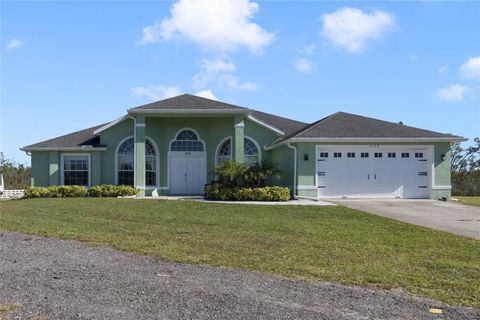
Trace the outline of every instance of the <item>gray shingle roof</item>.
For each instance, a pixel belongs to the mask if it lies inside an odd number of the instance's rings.
[[[287,135],[291,134],[303,128],[309,124],[302,122],[270,114],[254,110],[251,114],[254,118],[256,118],[281,130]]]
[[[135,108],[129,109],[129,112],[137,110],[205,110],[211,109],[224,110],[243,110],[248,111],[248,109],[243,107],[238,106],[222,102],[188,94],[184,94],[182,95],[159,101],[140,106]]]
[[[249,112],[251,116],[284,132],[283,136],[279,137],[272,145],[274,145],[291,138],[418,138],[437,138],[458,140],[463,138],[458,136],[430,131],[380,120],[347,113],[339,112],[311,124],[289,119],[266,113],[196,96],[187,94],[149,104],[147,104],[130,110],[186,110],[190,109],[197,110],[236,110]],[[81,148],[85,146],[101,147],[99,137],[94,135],[94,131],[107,124],[97,126],[27,146],[21,149],[26,150],[40,148]]]
[[[22,150],[34,149],[39,148],[81,148],[87,146],[91,146],[96,148],[105,146],[99,144],[100,142],[100,138],[92,133],[97,129],[105,125],[106,124],[102,124],[96,126],[72,133],[51,139],[47,140],[34,144],[23,147]]]
[[[463,137],[416,128],[404,125],[366,117],[343,112],[338,112],[311,124],[300,130],[288,136],[284,136],[277,142],[293,138],[447,138],[460,139]]]

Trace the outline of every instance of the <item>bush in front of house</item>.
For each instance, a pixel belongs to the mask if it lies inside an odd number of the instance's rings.
[[[67,197],[85,197],[87,193],[87,188],[82,186],[72,185],[67,186],[63,185],[54,185],[56,186],[51,186],[47,188],[48,193],[48,197],[60,198]]]
[[[43,187],[28,187],[25,191],[25,192],[24,196],[27,198],[43,198],[48,197],[48,192],[47,188]]]
[[[129,196],[133,196],[137,195],[137,191],[134,187],[130,186],[122,185],[98,185],[91,187],[88,191],[88,197],[110,197]]]
[[[108,197],[129,196],[133,196],[137,194],[137,190],[131,186],[119,185],[121,186],[111,185],[97,185],[87,189],[86,187],[74,185],[67,186],[59,185],[46,187],[30,187],[25,190],[25,198],[52,198],[75,197]]]
[[[271,186],[254,188],[246,187],[238,187],[226,186],[219,184],[214,184],[205,186],[205,197],[211,200],[234,201],[288,201],[290,198],[290,189],[285,187]]]

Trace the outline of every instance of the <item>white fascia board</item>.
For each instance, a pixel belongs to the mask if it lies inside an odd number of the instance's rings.
[[[128,115],[125,115],[121,117],[116,119],[109,123],[97,129],[92,133],[95,135],[97,135],[107,129],[127,119],[128,119]]]
[[[277,133],[281,135],[283,135],[285,134],[284,131],[281,130],[259,119],[258,119],[251,115],[250,114],[247,118],[252,121],[260,125]]]
[[[87,146],[83,147],[40,147],[24,148],[20,148],[21,151],[27,151],[29,152],[34,151],[79,151],[83,152],[90,151],[107,151],[107,147],[96,147]]]
[[[308,142],[312,143],[350,143],[348,142],[355,143],[401,143],[406,142],[404,143],[436,142],[461,142],[469,140],[463,137],[457,138],[451,138],[447,137],[443,138],[372,138],[357,138],[353,137],[337,138],[298,138],[291,138],[276,144],[267,147],[266,150],[271,150],[288,143]]]
[[[206,114],[204,115],[213,114],[248,114],[253,111],[249,109],[241,110],[235,110],[227,109],[223,110],[215,109],[180,109],[182,110],[176,109],[138,109],[136,110],[128,110],[128,114],[150,114],[154,115],[169,114]]]

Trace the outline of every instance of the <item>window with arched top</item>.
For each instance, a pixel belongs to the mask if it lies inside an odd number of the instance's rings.
[[[129,185],[134,186],[134,138],[132,137],[123,141],[119,146],[117,150],[117,184],[122,185]],[[148,138],[146,138],[145,143],[145,182],[146,186],[157,186],[157,154],[156,149],[152,141]]]
[[[171,142],[170,151],[204,151],[204,146],[203,142],[199,138],[198,136],[193,130],[185,129],[179,132],[176,136],[175,140]]]
[[[258,145],[254,140],[248,137],[244,137],[244,163],[249,166],[260,162],[260,153]],[[220,164],[225,161],[228,161],[232,159],[232,138],[228,138],[219,143],[217,150],[216,159],[216,163]]]

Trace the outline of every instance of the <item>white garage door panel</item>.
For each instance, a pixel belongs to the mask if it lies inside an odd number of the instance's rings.
[[[372,146],[317,146],[316,153],[317,184],[319,197],[377,198],[428,198],[430,193],[431,172],[430,168],[430,151],[424,147]],[[355,157],[347,158],[347,152],[355,152]],[[361,158],[361,152],[370,154],[368,158]],[[422,153],[424,158],[416,158],[414,153]],[[395,153],[396,158],[388,158],[388,153]],[[409,158],[402,158],[401,153],[409,153]],[[328,157],[320,157],[321,153],[328,153]],[[381,153],[382,157],[374,157],[375,153]],[[334,153],[341,153],[340,157],[334,157]]]

